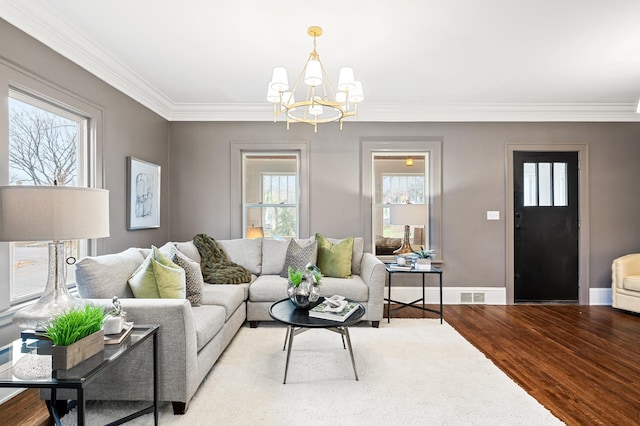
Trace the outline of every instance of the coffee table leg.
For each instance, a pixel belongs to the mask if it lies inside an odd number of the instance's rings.
[[[289,326],[289,336],[288,341],[289,339],[287,354],[285,369],[283,384],[286,384],[286,380],[288,371],[288,367],[293,343],[294,333],[294,328],[293,326]]]
[[[359,381],[358,376],[356,368],[355,361],[353,353],[352,348],[348,327],[343,327],[344,334],[346,337],[348,347],[351,359],[356,381]]]
[[[291,327],[292,326],[288,326],[287,330],[285,334],[285,338],[283,347],[283,351],[284,351],[287,345],[287,343]]]

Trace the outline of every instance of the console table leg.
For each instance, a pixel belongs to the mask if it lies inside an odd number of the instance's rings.
[[[387,319],[389,324],[390,322],[390,317],[391,307],[390,309],[391,301],[391,287],[392,275],[394,274],[389,273],[388,276],[388,299]]]

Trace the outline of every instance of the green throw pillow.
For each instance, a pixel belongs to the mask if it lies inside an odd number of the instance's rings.
[[[162,254],[157,247],[152,246],[152,250],[149,255],[128,280],[130,286],[135,298],[186,298],[186,294],[185,271]]]
[[[328,277],[343,278],[350,278],[351,274],[353,247],[354,241],[353,237],[346,238],[336,243],[332,243],[320,234],[316,233],[316,241],[318,245],[317,265],[323,275]]]

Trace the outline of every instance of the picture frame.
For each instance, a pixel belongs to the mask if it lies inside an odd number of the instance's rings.
[[[135,230],[153,228],[160,228],[161,166],[130,156],[127,162],[127,226],[128,230]]]

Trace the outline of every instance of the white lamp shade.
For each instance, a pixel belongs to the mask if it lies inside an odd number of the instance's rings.
[[[295,103],[294,93],[287,91],[282,94],[282,98],[281,111],[285,111],[286,107],[284,106],[289,106]]]
[[[345,92],[337,92],[336,95],[336,102],[342,105],[346,104],[347,97],[347,93]]]
[[[287,70],[283,67],[275,67],[273,71],[272,79],[270,84],[271,88],[277,92],[285,91],[289,89],[288,82]]]
[[[271,82],[268,87],[267,97],[267,101],[268,101],[275,104],[279,102],[280,98],[280,94],[277,90],[273,89],[273,83]]]
[[[355,84],[355,88],[353,91],[349,92],[349,101],[353,103],[358,103],[364,100],[364,96],[362,83],[360,81],[356,81]]]
[[[316,60],[309,60],[306,65],[305,72],[304,82],[309,86],[314,87],[322,84],[322,72],[320,62]]]
[[[428,204],[391,204],[390,209],[390,223],[394,225],[423,225],[428,223]]]
[[[0,241],[37,241],[86,239],[91,238],[100,238],[109,236],[109,192],[103,189],[63,186],[0,186]]]
[[[351,91],[355,89],[355,83],[354,72],[351,67],[342,67],[339,72],[338,85],[337,87],[339,91],[347,92]]]
[[[640,113],[640,102],[639,100],[637,108],[636,113]]]

